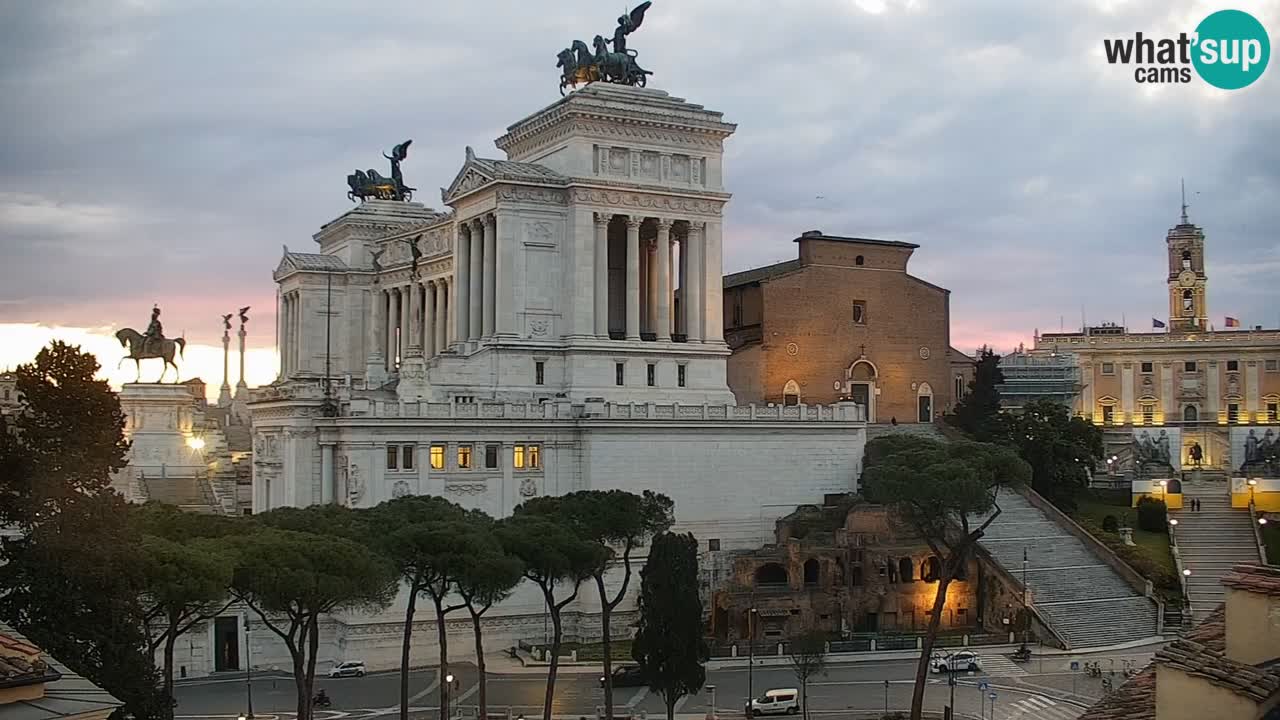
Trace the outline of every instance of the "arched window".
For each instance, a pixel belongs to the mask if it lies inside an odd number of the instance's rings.
[[[804,581],[805,585],[816,585],[819,581],[819,563],[815,558],[811,558],[805,562],[803,567]]]
[[[902,558],[899,562],[899,568],[900,582],[907,583],[913,582],[914,578],[913,568],[913,564],[910,558]]]
[[[800,404],[800,387],[797,381],[791,379],[786,382],[783,391],[783,404],[788,406]]]
[[[1190,316],[1194,315],[1194,306],[1193,293],[1189,288],[1182,291],[1182,312],[1184,316]]]
[[[1198,410],[1196,406],[1192,405],[1188,405],[1184,407],[1183,416],[1183,420],[1187,422],[1196,422],[1198,419]]]
[[[757,586],[766,585],[785,585],[789,583],[789,577],[786,568],[777,563],[766,563],[758,568],[755,573],[755,583]]]
[[[1190,250],[1184,250],[1181,255],[1182,267],[1184,269],[1192,269],[1192,258]]]
[[[858,255],[855,259],[855,266],[864,266],[864,256]]]
[[[926,582],[936,582],[939,580],[941,565],[939,559],[935,556],[931,556],[922,563],[921,572],[921,579]]]

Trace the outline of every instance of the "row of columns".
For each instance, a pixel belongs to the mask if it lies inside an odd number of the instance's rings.
[[[457,249],[454,260],[454,274],[457,284],[455,316],[456,333],[458,341],[477,341],[483,338],[515,335],[515,320],[512,279],[514,254],[513,242],[498,243],[498,217],[493,212],[458,224]]]
[[[640,216],[619,216],[625,221],[625,340],[641,340],[642,325],[660,341],[671,341],[673,333],[683,332],[688,342],[702,342],[706,336],[703,319],[705,315],[703,280],[706,264],[705,223],[689,221],[679,223],[680,234],[672,234],[677,222],[664,218],[648,218]],[[595,213],[594,333],[601,338],[609,338],[609,226],[616,215],[605,213]],[[653,240],[641,241],[641,226],[651,220],[656,231]],[[683,302],[679,318],[674,311],[677,281],[682,292]]]
[[[388,371],[393,371],[408,357],[433,357],[444,351],[452,340],[449,326],[450,280],[447,276],[430,280],[417,281],[376,290],[372,301],[374,316],[370,328],[369,345]]]
[[[280,347],[280,373],[285,377],[301,369],[302,360],[301,348],[302,317],[300,292],[296,290],[280,294],[278,316],[279,330],[278,347]]]

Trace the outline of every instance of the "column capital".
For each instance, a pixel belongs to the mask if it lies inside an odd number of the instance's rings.
[[[706,225],[705,221],[700,221],[688,220],[687,225],[689,234],[698,233],[704,233]]]
[[[481,218],[484,225],[491,229],[496,228],[496,213],[489,212],[491,213],[485,213]]]
[[[483,229],[484,221],[482,217],[477,217],[468,221],[468,224],[471,225],[474,230],[483,233]]]
[[[628,229],[638,228],[643,222],[645,218],[632,215],[627,216],[626,225]]]
[[[656,218],[656,225],[659,232],[663,232],[664,231],[669,232],[674,224],[675,221],[665,218]]]
[[[613,217],[614,214],[597,212],[594,215],[594,223],[598,226],[607,226]]]

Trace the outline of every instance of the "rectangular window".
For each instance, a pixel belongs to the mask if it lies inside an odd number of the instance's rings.
[[[472,447],[469,445],[459,445],[457,452],[457,467],[460,469],[470,469],[472,466]]]
[[[528,457],[528,465],[529,469],[541,469],[540,446],[538,445],[529,445],[527,449]]]
[[[1153,362],[1141,362],[1141,372],[1145,374],[1149,374],[1153,372]]]
[[[500,446],[496,444],[489,444],[485,446],[485,469],[494,469],[498,468],[498,459]]]
[[[441,445],[432,445],[430,448],[430,468],[438,470],[443,469],[445,461],[445,446]]]
[[[682,364],[677,366],[677,383],[678,387],[686,387],[686,366]]]
[[[1227,371],[1234,372],[1239,370],[1239,362],[1236,360],[1228,360],[1226,364],[1227,368]]]
[[[854,324],[861,325],[866,325],[866,301],[853,301],[852,306],[852,320]]]
[[[386,451],[386,470],[398,470],[399,450],[397,445],[388,445]]]
[[[513,449],[513,467],[516,469],[523,469],[525,464],[525,447],[522,445],[515,445]]]
[[[3,396],[5,401],[10,401],[10,389],[5,388]],[[1267,361],[1270,363],[1274,364],[1274,361]],[[1268,369],[1274,369],[1273,367]]]
[[[1237,424],[1239,421],[1239,404],[1235,403],[1228,404],[1227,420],[1229,424]]]
[[[721,548],[720,539],[716,538],[708,539],[708,551],[719,551]]]
[[[1274,372],[1280,370],[1280,362],[1276,359],[1266,359],[1264,363],[1265,372]],[[7,398],[7,390],[6,392],[6,400]]]
[[[1114,363],[1108,362],[1103,362],[1101,365],[1101,373],[1104,375],[1114,375]]]
[[[414,470],[414,455],[416,451],[416,445],[401,445],[402,458],[401,469],[406,470]]]
[[[1197,368],[1196,361],[1185,361],[1184,364],[1184,372],[1195,372]]]
[[[647,366],[647,378],[646,376],[647,385],[651,387],[655,386],[656,382],[656,365],[650,362]]]
[[[1273,423],[1276,422],[1280,422],[1280,403],[1267,403],[1266,408],[1266,413],[1268,421]]]
[[[540,386],[545,384],[545,362],[541,361],[535,361],[535,384]]]
[[[618,386],[624,386],[624,378],[625,364],[620,362],[615,364],[615,384]]]

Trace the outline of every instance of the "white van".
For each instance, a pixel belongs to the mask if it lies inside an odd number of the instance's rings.
[[[780,714],[796,714],[800,711],[799,693],[798,689],[772,689],[767,691],[760,697],[752,700],[749,715],[753,717],[761,715]]]

